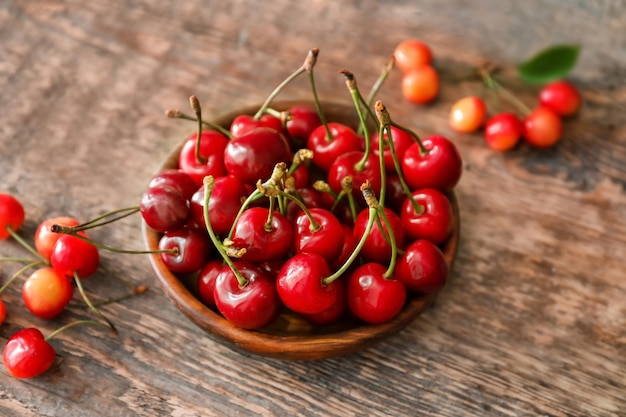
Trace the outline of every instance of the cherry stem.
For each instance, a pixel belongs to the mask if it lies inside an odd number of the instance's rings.
[[[390,222],[384,210],[384,207],[381,206],[377,211],[377,217],[382,219],[382,220],[385,225],[385,229],[379,226],[379,230],[385,235],[389,238],[389,244],[391,245],[392,251],[390,262],[388,268],[382,276],[386,279],[390,278],[395,268],[398,250],[393,230]]]
[[[360,187],[369,209],[368,210],[369,218],[364,232],[350,256],[338,270],[329,276],[322,279],[323,285],[328,285],[330,284],[345,273],[356,259],[370,234],[377,216],[378,211],[380,206],[371,187],[368,181]]]
[[[226,253],[222,243],[217,237],[212,227],[209,215],[209,203],[211,195],[215,185],[215,182],[213,176],[206,176],[203,181],[205,196],[204,194],[203,215],[206,229],[215,247],[227,265],[230,267],[238,282],[239,287],[243,288],[248,284],[248,280],[244,278],[234,264],[234,263]]]
[[[89,243],[100,249],[105,250],[116,253],[125,254],[158,254],[162,253],[173,254],[175,255],[179,253],[177,248],[168,249],[148,250],[129,250],[112,247],[93,240],[80,234],[77,232],[70,230],[65,230],[64,226],[56,225],[56,224],[51,227],[51,231],[56,233],[67,234]],[[61,226],[57,227],[54,226]]]
[[[91,229],[115,222],[134,214],[140,211],[139,205],[125,208],[118,209],[105,213],[79,225],[73,226],[68,226],[57,224],[51,225],[51,231],[55,233],[74,234],[81,231]]]
[[[364,116],[367,121],[367,117],[372,114],[371,108],[370,108],[375,96],[379,91],[388,76],[395,65],[395,58],[393,54],[391,54],[385,64],[378,78],[372,87],[371,91],[368,95],[366,100],[364,100],[364,106],[368,109],[368,113]],[[363,134],[366,128],[366,125],[361,124],[357,132],[359,134]]]
[[[203,127],[201,111],[201,107],[199,101],[195,95],[191,95],[189,99],[191,107],[194,112],[196,116],[197,122],[197,135],[195,145],[195,155],[196,163],[199,165],[205,164],[206,160],[203,156],[200,155],[200,147]]]
[[[496,93],[496,97],[498,97],[498,93],[502,95],[507,101],[513,105],[525,116],[531,113],[531,109],[525,104],[514,94],[510,90],[506,88],[493,77],[492,73],[493,69],[487,68],[487,66],[484,66],[479,69],[479,72],[487,86]]]
[[[273,214],[275,207],[276,201],[276,197],[274,196],[270,196],[269,199],[268,217],[264,226],[264,230],[267,232],[271,232],[273,229],[272,222],[273,218]]]
[[[67,324],[59,328],[52,332],[44,338],[45,341],[49,341],[56,337],[56,336],[64,331],[77,325],[89,324],[96,325],[106,328],[111,328],[106,324],[100,322],[92,320],[78,320]]]
[[[399,159],[396,153],[391,130],[392,121],[388,112],[381,100],[378,100],[375,105],[376,113],[380,123],[379,134],[379,141],[382,145],[384,141],[384,131],[386,131],[388,139],[387,143],[391,152],[395,170],[398,176],[402,189],[413,206],[415,213],[420,214],[424,212],[424,207],[418,203],[413,196],[412,192],[405,180],[400,164]],[[384,195],[384,186],[381,190],[381,196]],[[381,147],[380,151],[381,159],[383,154],[383,150]],[[384,172],[384,159],[383,161],[383,167],[381,167],[381,172]],[[382,196],[380,200],[384,201]],[[419,142],[421,146],[421,141]]]
[[[165,111],[165,115],[170,118],[175,118],[197,122],[199,121],[198,118],[191,116],[181,112],[182,111],[170,109]],[[229,138],[233,137],[230,131],[221,126],[204,120],[199,120],[202,124],[212,129],[217,131],[225,136]]]
[[[18,277],[31,268],[44,264],[40,261],[33,261],[26,265],[21,268],[12,275],[9,279],[0,289],[0,294],[2,294]]]
[[[270,105],[274,98],[292,81],[303,73],[306,72],[311,72],[316,61],[319,50],[316,48],[314,48],[309,51],[305,60],[303,64],[280,84],[272,92],[267,98],[261,107],[253,117],[257,121],[265,112]]]
[[[107,317],[103,315],[97,307],[93,305],[93,304],[85,292],[82,284],[81,279],[78,275],[76,271],[73,270],[74,280],[79,291],[83,299],[89,308],[98,316],[105,321],[112,332],[116,335],[118,335],[118,331],[114,325]]]
[[[346,84],[350,92],[358,114],[361,126],[365,126],[366,121],[362,111],[362,98],[358,89],[356,80],[351,72],[345,69],[340,71],[341,74],[345,76]],[[359,172],[363,171],[363,170],[371,152],[371,142],[369,132],[364,127],[365,149],[363,156],[360,161],[355,164],[355,169]]]
[[[29,244],[16,232],[15,232],[11,226],[7,226],[5,229],[16,241],[28,251],[42,261],[42,262],[47,263],[48,261],[36,250]]]

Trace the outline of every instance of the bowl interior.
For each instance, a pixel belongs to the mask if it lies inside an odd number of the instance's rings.
[[[209,334],[236,347],[256,354],[283,359],[300,360],[320,359],[342,355],[364,349],[380,341],[410,324],[433,302],[437,294],[421,295],[409,295],[406,304],[400,313],[390,321],[375,325],[367,324],[348,318],[334,325],[316,326],[309,323],[296,314],[286,311],[271,325],[259,330],[244,330],[230,323],[218,313],[202,303],[196,295],[196,277],[175,275],[167,269],[158,255],[148,255],[159,285],[167,296],[184,315]],[[328,121],[344,123],[354,127],[358,126],[358,116],[353,105],[330,102],[320,103]],[[453,208],[453,233],[441,248],[451,269],[458,249],[460,223],[458,203],[453,192],[448,194]],[[251,106],[217,118],[211,121],[228,129],[235,117],[241,114],[254,114],[260,106]],[[148,250],[157,249],[160,235],[143,222],[142,231],[145,244]],[[179,153],[184,141],[172,150],[159,169],[177,168]],[[313,103],[304,101],[279,101],[272,103],[272,108],[279,110],[286,110],[295,105]]]

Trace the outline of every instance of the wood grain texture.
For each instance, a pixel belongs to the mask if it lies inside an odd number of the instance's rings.
[[[0,380],[0,415],[5,416],[445,416],[490,416],[617,417],[626,415],[626,60],[626,1],[486,1],[374,1],[368,0],[292,2],[127,0],[123,1],[7,0],[0,2],[0,191],[13,193],[23,202],[28,216],[21,235],[31,237],[39,221],[60,214],[86,219],[109,210],[135,204],[152,175],[168,153],[194,126],[162,116],[165,108],[187,109],[189,94],[198,95],[207,116],[259,102],[301,63],[310,47],[321,48],[315,77],[322,96],[350,100],[338,70],[351,69],[364,89],[372,83],[396,43],[410,36],[431,42],[444,82],[438,102],[426,107],[406,105],[399,92],[400,74],[391,74],[381,95],[394,119],[414,126],[421,134],[442,133],[455,141],[464,157],[466,170],[457,190],[462,217],[461,243],[450,283],[432,308],[401,333],[362,353],[314,363],[286,362],[243,354],[215,341],[186,319],[156,287],[146,257],[103,253],[104,264],[128,280],[154,286],[147,294],[103,308],[120,329],[119,338],[90,326],[66,332],[52,342],[60,356],[53,370],[33,380],[11,379],[3,368]],[[559,42],[580,43],[584,49],[573,77],[586,99],[580,115],[566,122],[564,140],[554,149],[541,151],[522,146],[504,155],[488,151],[480,135],[457,135],[447,126],[447,110],[458,97],[480,90],[479,82],[457,78],[477,63],[487,59],[510,66],[542,47]],[[91,317],[86,310],[73,306],[55,322],[36,321],[24,310],[18,285],[2,294],[10,313],[0,329],[0,343],[21,327],[36,325],[48,332],[73,319]],[[138,218],[92,232],[95,238],[117,247],[142,248]],[[124,292],[124,287],[103,271],[84,284],[93,296],[105,298]],[[536,90],[520,85],[509,70],[502,77],[526,104],[535,105]],[[304,78],[290,85],[283,98],[309,98],[308,82]],[[15,242],[0,242],[0,257],[24,254]],[[0,264],[2,281],[17,269],[13,264]]]

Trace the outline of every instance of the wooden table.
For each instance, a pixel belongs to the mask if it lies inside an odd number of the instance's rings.
[[[66,214],[85,220],[106,211],[136,204],[150,178],[168,152],[194,128],[192,123],[164,118],[165,108],[188,109],[188,97],[194,93],[202,101],[205,115],[216,115],[264,100],[268,93],[300,64],[311,47],[320,48],[316,77],[321,96],[350,101],[339,69],[351,69],[364,90],[370,87],[397,42],[413,36],[431,44],[443,79],[439,100],[428,106],[409,105],[401,96],[399,72],[394,71],[380,94],[395,120],[409,124],[420,132],[445,134],[456,143],[465,160],[465,172],[457,190],[462,212],[462,241],[451,279],[435,305],[405,330],[363,353],[319,362],[284,362],[240,353],[208,337],[174,307],[157,286],[145,256],[102,254],[104,266],[131,281],[153,287],[147,293],[102,309],[119,328],[119,338],[96,327],[73,328],[52,341],[60,359],[48,373],[28,381],[11,378],[3,368],[0,383],[0,416],[228,416],[232,415],[339,416],[626,416],[626,72],[626,2],[480,1],[311,1],[144,1],[6,0],[0,3],[0,190],[14,194],[25,205],[27,220],[20,234],[30,240],[40,220]],[[448,109],[457,98],[482,91],[480,82],[463,76],[484,59],[503,65],[503,79],[526,105],[535,106],[537,89],[520,84],[511,68],[540,49],[555,43],[580,43],[583,51],[571,80],[581,88],[585,102],[579,115],[565,121],[563,139],[554,149],[538,150],[522,145],[504,155],[487,149],[481,134],[455,134],[447,124]],[[18,284],[1,295],[10,311],[0,330],[2,343],[19,328],[36,325],[46,333],[89,312],[74,306],[53,322],[35,319],[23,307]],[[93,231],[93,237],[116,247],[142,249],[138,217]],[[109,298],[125,290],[108,272],[101,272],[84,284],[95,297]],[[311,96],[305,77],[291,84],[281,97],[298,98]],[[0,242],[1,256],[21,256],[25,252],[13,241]],[[0,267],[3,282],[18,268],[5,262]]]

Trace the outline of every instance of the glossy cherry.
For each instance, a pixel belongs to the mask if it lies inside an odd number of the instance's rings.
[[[212,130],[203,130],[201,135],[199,151],[200,160],[196,156],[196,143],[197,133],[192,134],[186,141],[180,151],[178,165],[181,170],[189,175],[194,181],[198,187],[202,186],[203,177],[211,175],[217,178],[226,174],[226,168],[224,164],[224,152],[226,147],[229,142],[228,138],[219,132]]]
[[[277,212],[272,212],[271,221],[268,225],[269,209],[262,207],[252,207],[244,211],[235,224],[231,238],[234,247],[247,250],[240,259],[254,262],[258,262],[283,258],[292,246],[293,236],[293,227],[290,221],[284,216]]]
[[[414,190],[425,188],[434,188],[445,191],[450,190],[458,183],[462,174],[462,159],[458,150],[452,141],[443,136],[437,135],[432,135],[421,140],[425,151],[424,153],[418,143],[413,144],[406,151],[402,160],[402,170],[407,184]]]
[[[341,225],[343,233],[343,244],[341,252],[337,258],[331,266],[333,270],[339,269],[348,259],[352,253],[356,249],[357,242],[354,237],[353,226],[343,223]]]
[[[415,208],[411,200],[407,198],[403,205],[400,215],[407,236],[409,240],[426,239],[436,244],[440,244],[446,241],[452,231],[453,223],[452,224],[453,216],[452,207],[449,199],[442,193],[435,189],[427,188],[413,192],[412,195],[414,200],[420,207],[421,212],[416,212]]]
[[[68,277],[73,277],[75,272],[81,278],[86,278],[94,274],[98,268],[100,259],[97,247],[93,244],[71,235],[62,235],[54,245],[50,257],[50,261],[51,265],[60,275]],[[80,232],[85,236],[84,232]]]
[[[297,217],[294,224],[293,245],[296,253],[304,252],[311,253],[316,253],[324,257],[330,266],[340,255],[344,244],[344,233],[340,222],[332,212],[322,208],[309,208],[309,215],[303,212]],[[312,229],[310,217],[315,221],[316,227]]]
[[[43,373],[51,367],[55,359],[55,353],[54,349],[45,339],[41,331],[35,328],[27,328],[19,331],[12,335],[8,340],[3,351],[3,361],[6,369],[13,377],[20,378],[30,378],[35,377]]]
[[[397,261],[394,271],[396,278],[404,284],[410,292],[426,294],[435,292],[441,289],[446,284],[449,271],[449,266],[440,248],[430,241],[422,239],[418,239],[411,243]]]
[[[429,65],[425,65],[411,70],[403,75],[401,86],[401,90],[404,97],[409,102],[417,104],[426,104],[432,102],[438,95],[440,86],[439,75],[436,69]]]
[[[404,305],[406,298],[406,289],[403,283],[397,280],[393,275],[389,278],[385,278],[386,267],[377,263],[366,263],[355,270],[349,277],[347,291],[348,304],[352,313],[357,317],[366,322],[373,324],[383,323],[390,320],[398,314]]]
[[[65,308],[72,298],[73,292],[73,287],[70,281],[66,277],[59,274],[53,268],[45,267],[37,270],[30,275],[25,281],[22,288],[22,297],[26,307],[34,315],[43,319],[51,319],[59,315]]]
[[[362,161],[364,153],[360,151],[352,151],[344,154],[338,157],[332,164],[328,172],[328,184],[333,191],[338,194],[342,191],[342,182],[345,177],[352,177],[352,184],[353,194],[357,199],[361,200],[360,186],[367,181],[369,181],[373,190],[378,195],[380,191],[382,182],[380,167],[379,158],[372,153],[366,158],[365,162],[361,168],[356,166]]]
[[[324,205],[322,194],[318,191],[310,187],[303,188],[297,189],[295,194],[298,199],[308,208],[314,208],[323,207]],[[303,213],[302,208],[294,201],[290,200],[287,204],[287,217],[290,221],[295,222],[296,218],[302,213]]]
[[[56,217],[45,220],[38,225],[34,237],[34,242],[35,248],[39,254],[41,254],[44,258],[49,260],[53,247],[56,242],[62,235],[51,231],[52,226],[56,224],[67,226],[75,226],[81,223],[77,219],[65,216],[59,216],[61,217]]]
[[[302,148],[306,146],[308,139],[312,132],[322,124],[321,120],[317,111],[315,108],[307,105],[297,105],[289,108],[289,113],[291,114],[291,118],[287,121],[286,126],[289,138],[292,144],[292,149]]]
[[[170,168],[171,169],[164,169],[152,177],[147,188],[152,188],[167,185],[177,189],[185,199],[189,200],[199,187],[192,177],[182,170]]]
[[[243,202],[249,193],[249,189],[239,180],[233,176],[229,175],[214,179],[214,186],[208,208],[211,225],[216,234],[225,234],[229,232]],[[194,222],[202,228],[205,228],[205,224],[203,211],[205,195],[204,188],[200,188],[194,194],[191,199],[191,211]]]
[[[6,229],[11,227],[12,231],[17,231],[23,224],[25,217],[25,212],[23,206],[16,198],[9,194],[4,193],[0,193],[0,240],[6,239],[11,235]]]
[[[522,135],[526,142],[535,147],[545,148],[555,145],[561,138],[563,128],[561,118],[552,110],[546,107],[538,107],[525,117],[523,121],[523,131]]]
[[[560,116],[565,117],[574,115],[580,108],[582,101],[581,95],[577,88],[571,83],[565,80],[558,80],[544,86],[539,93],[539,101],[540,105],[549,108]]]
[[[290,147],[284,136],[274,129],[266,127],[257,127],[229,141],[223,155],[223,159],[227,172],[235,177],[245,184],[255,185],[259,179],[264,180],[269,178],[275,166],[279,162],[289,163],[292,159]]]
[[[391,257],[392,247],[378,225],[378,223],[374,223],[373,227],[366,239],[360,253],[363,258],[369,262],[388,263]],[[405,237],[405,232],[403,224],[398,215],[390,209],[385,207],[384,212],[390,222],[396,245],[400,249],[403,245]],[[364,234],[369,220],[369,209],[364,209],[358,214],[353,231],[355,241],[359,241]],[[386,235],[387,227],[381,218],[381,223]]]
[[[415,139],[407,132],[394,126],[390,127],[395,154],[399,161],[401,161],[407,149],[415,143]],[[386,170],[391,173],[395,173],[396,171],[391,150],[388,144],[389,139],[386,129],[383,138],[384,149],[383,153],[384,157],[384,162]],[[376,134],[371,136],[372,142],[372,153],[378,157],[380,154],[380,135]]]
[[[198,287],[197,287],[199,299],[207,306],[214,309],[216,306],[214,295],[215,282],[224,265],[224,261],[215,259],[207,262],[200,271],[198,277]]]
[[[404,73],[431,64],[433,59],[432,49],[425,43],[417,39],[406,39],[395,46],[393,54],[395,59],[395,65]]]
[[[455,130],[462,133],[470,133],[476,131],[484,124],[487,114],[487,108],[482,98],[475,96],[468,96],[460,99],[454,103],[450,111],[449,118],[450,126]]]
[[[168,185],[164,184],[159,186],[149,188],[144,191],[139,204],[140,211],[143,219],[148,226],[158,232],[162,232],[178,230],[185,225],[190,217],[190,202],[178,189]]]
[[[349,309],[347,299],[347,287],[346,280],[342,279],[336,279],[337,295],[337,300],[327,309],[315,314],[302,314],[302,317],[307,321],[315,325],[322,326],[334,324],[347,315]]]
[[[335,160],[340,156],[349,152],[361,150],[361,141],[355,130],[348,126],[340,123],[332,122],[327,125],[331,133],[331,137],[327,137],[326,128],[322,125],[316,128],[309,137],[307,143],[307,148],[313,151],[313,164],[327,172]]]
[[[327,285],[323,283],[323,279],[331,275],[329,265],[321,255],[313,253],[299,253],[288,259],[283,266],[276,279],[276,285],[278,293],[284,305],[293,311],[305,314],[316,314],[328,309],[337,301],[338,293],[336,280]]]
[[[231,124],[230,129],[231,134],[235,137],[240,137],[259,127],[265,127],[273,129],[280,133],[284,133],[283,123],[279,118],[269,114],[264,114],[257,118],[252,115],[243,114],[236,117]]]
[[[234,265],[241,275],[247,282],[242,286],[230,267],[225,265],[218,275],[215,282],[214,297],[218,310],[227,320],[239,327],[246,329],[256,329],[264,327],[272,323],[280,313],[282,306],[276,290],[274,278],[268,273],[256,265],[245,261],[235,261]]]
[[[502,112],[491,117],[486,123],[484,133],[487,145],[491,148],[498,151],[506,151],[512,149],[519,141],[521,137],[523,128],[522,123],[518,116],[509,112]]]
[[[5,304],[1,299],[0,302],[0,325],[2,325],[3,324],[6,317],[6,313],[7,313]]]
[[[189,228],[185,227],[180,229],[165,233],[159,240],[159,250],[167,250],[176,249],[178,253],[173,253],[163,252],[158,255],[169,270],[175,273],[187,274],[197,271],[209,260],[212,252],[212,245],[206,233],[194,228]]]

